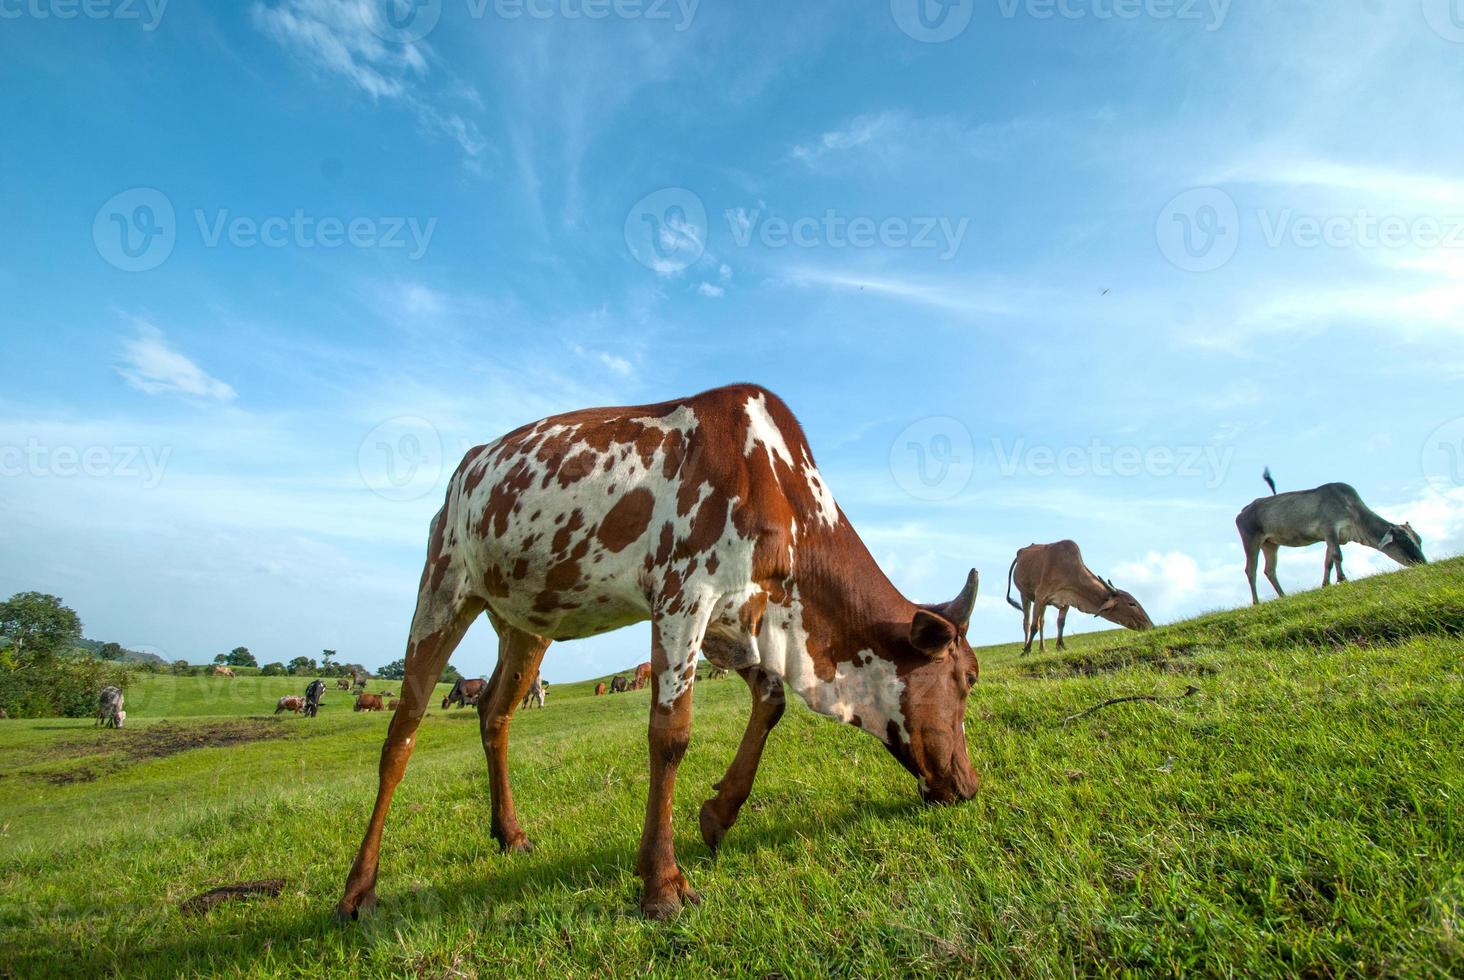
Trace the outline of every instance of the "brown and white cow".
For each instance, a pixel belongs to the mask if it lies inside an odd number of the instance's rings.
[[[287,711],[299,714],[304,712],[306,705],[305,697],[288,695],[278,698],[275,714]]]
[[[448,695],[442,700],[441,707],[445,709],[454,704],[460,707],[478,704],[481,697],[488,687],[488,681],[481,679],[469,679],[459,678],[454,684]]]
[[[382,697],[379,695],[360,693],[356,698],[354,703],[353,710],[357,712],[368,711],[382,711],[384,707]]]
[[[652,667],[651,663],[647,662],[637,666],[630,687],[631,690],[639,690],[646,686],[651,681],[652,673]]]
[[[675,773],[690,738],[693,682],[698,653],[741,674],[754,695],[751,716],[737,756],[700,813],[701,836],[714,850],[734,822],[749,792],[767,735],[783,712],[785,683],[818,712],[870,732],[918,779],[921,796],[930,803],[970,799],[978,789],[964,734],[965,706],[979,667],[964,636],[978,585],[974,570],[957,598],[941,605],[916,605],[891,585],[833,499],[795,417],[777,397],[757,386],[738,385],[656,405],[585,410],[544,419],[468,452],[450,482],[444,506],[434,519],[407,650],[403,701],[383,745],[376,802],[337,911],[345,919],[374,904],[380,841],[393,792],[402,778],[431,689],[471,623],[485,612],[499,635],[499,659],[479,711],[492,797],[491,832],[505,852],[532,850],[515,812],[507,771],[509,722],[552,641],[590,636],[649,619],[652,624],[649,800],[637,865],[643,913],[659,919],[698,899],[674,858],[672,824]]]
[[[212,672],[214,676],[229,678],[235,678],[235,672],[229,667],[220,665],[214,667]]]
[[[1084,563],[1078,545],[1069,539],[1049,544],[1033,544],[1019,550],[1009,570],[1007,602],[1023,613],[1024,654],[1029,653],[1033,638],[1040,634],[1039,651],[1045,650],[1045,610],[1048,605],[1057,607],[1057,650],[1065,649],[1064,630],[1068,607],[1077,607],[1081,612],[1096,615],[1130,629],[1145,630],[1153,627],[1152,621],[1134,596],[1093,573]],[[1014,582],[1022,599],[1020,605],[1010,596]]]

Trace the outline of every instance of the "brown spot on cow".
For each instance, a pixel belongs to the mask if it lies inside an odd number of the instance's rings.
[[[618,553],[622,551],[644,534],[649,524],[656,500],[650,490],[642,487],[630,491],[615,504],[606,515],[599,528],[598,538],[607,550]]]

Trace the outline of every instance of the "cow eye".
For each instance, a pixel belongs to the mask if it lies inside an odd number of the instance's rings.
[[[976,673],[966,673],[966,680],[968,687],[974,686],[978,679]]]

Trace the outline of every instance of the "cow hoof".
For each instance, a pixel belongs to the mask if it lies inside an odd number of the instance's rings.
[[[661,883],[656,887],[646,886],[641,901],[642,912],[650,920],[661,921],[671,918],[681,911],[684,907],[698,905],[701,901],[699,894],[691,888],[684,876],[677,870],[671,879]]]
[[[373,889],[358,897],[347,896],[341,900],[336,909],[337,919],[342,923],[347,923],[358,920],[362,915],[368,915],[376,908],[377,900]]]
[[[713,801],[709,800],[702,805],[699,816],[699,823],[701,834],[705,843],[714,855],[717,851],[729,828],[721,824],[714,814],[712,808]]]
[[[501,852],[507,854],[532,854],[534,850],[534,843],[525,836],[521,835],[517,838],[501,842]]]

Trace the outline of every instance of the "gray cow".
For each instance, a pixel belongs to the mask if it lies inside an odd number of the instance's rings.
[[[123,693],[118,687],[108,685],[100,691],[96,725],[117,728],[123,728],[125,723],[126,713],[123,709],[124,701]]]
[[[1346,580],[1343,570],[1341,544],[1357,542],[1380,551],[1407,567],[1426,563],[1419,536],[1408,523],[1394,524],[1370,510],[1350,484],[1330,483],[1311,490],[1279,493],[1268,468],[1262,476],[1273,493],[1249,503],[1236,518],[1246,557],[1246,573],[1254,604],[1259,604],[1256,577],[1258,555],[1265,555],[1264,574],[1279,597],[1285,595],[1275,574],[1278,547],[1303,547],[1325,541],[1327,545],[1322,586],[1329,586],[1334,568],[1339,583]]]

